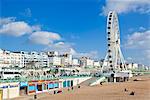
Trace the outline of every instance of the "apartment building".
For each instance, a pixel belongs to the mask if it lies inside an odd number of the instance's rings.
[[[28,67],[34,67],[38,68],[47,67],[49,66],[49,60],[47,54],[43,52],[38,53],[38,52],[33,51],[29,53],[24,55],[25,59],[25,65]]]
[[[81,64],[80,62],[81,66],[82,67],[93,67],[94,65],[94,60],[93,60],[88,57],[82,57],[80,58]]]
[[[23,63],[21,59],[22,59],[21,54],[17,53],[4,50],[0,49],[0,67],[22,67],[23,66],[22,63]]]
[[[80,66],[80,60],[78,59],[73,59],[72,62],[72,66]]]
[[[66,53],[62,55],[60,55],[61,59],[61,65],[64,66],[71,66],[72,64],[72,55],[67,53]]]
[[[48,55],[49,63],[50,66],[61,66],[61,57],[60,57],[58,52],[56,51],[50,51],[45,53]]]
[[[100,61],[94,61],[94,65],[93,63],[94,67],[100,67],[101,65]]]

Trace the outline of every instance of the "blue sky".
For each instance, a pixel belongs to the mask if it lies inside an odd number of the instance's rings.
[[[137,0],[1,0],[0,13],[1,20],[0,27],[0,48],[15,51],[23,50],[30,51],[34,50],[36,51],[53,50],[57,50],[63,52],[71,49],[71,52],[80,55],[94,56],[96,58],[104,58],[106,51],[106,15],[109,10],[114,10],[118,12],[120,29],[121,35],[121,47],[126,60],[144,64],[149,65],[150,55],[150,29],[149,31],[150,24],[150,20],[149,16],[150,10],[150,4],[148,0],[143,1]]]

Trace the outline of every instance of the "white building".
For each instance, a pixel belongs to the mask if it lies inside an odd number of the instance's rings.
[[[94,60],[91,59],[87,57],[82,57],[80,58],[81,64],[81,66],[84,67],[93,67],[94,65]]]
[[[128,64],[126,64],[127,69],[132,69],[132,64],[130,63]]]
[[[87,57],[81,57],[80,60],[80,65],[81,67],[85,67],[86,65],[86,61]]]
[[[22,60],[23,64],[22,62],[23,67],[26,67],[28,64],[29,60],[31,57],[32,56],[28,54],[30,53],[23,51],[21,51],[17,53],[20,53],[22,57]]]
[[[86,64],[87,62],[86,66],[94,66],[94,60],[90,59],[87,59]]]
[[[27,59],[28,61],[28,63],[33,62],[35,66],[35,67],[40,68],[44,67],[48,67],[49,63],[48,60],[49,62],[48,57],[46,54],[47,53],[41,52],[40,53],[34,52],[30,52],[29,56],[30,55],[29,57],[31,57]]]
[[[11,59],[10,55],[10,53],[11,52],[7,51],[0,49],[0,67],[9,67],[11,64],[10,57]]]
[[[49,60],[49,64],[53,66],[68,66],[72,65],[72,55],[71,55],[67,53],[61,55],[56,51],[48,51],[50,52],[46,52],[48,56]]]
[[[57,56],[53,56],[55,57],[49,57],[49,64],[52,65],[57,66],[61,66],[61,58]]]
[[[24,65],[23,63],[24,67],[29,68],[37,68],[48,67],[49,65],[49,60],[47,54],[43,52],[37,53],[39,52],[35,52],[33,51],[29,53],[27,52],[21,51],[20,53],[22,57],[23,60],[24,58]]]
[[[64,66],[68,66],[72,65],[72,56],[73,55],[69,54],[65,53],[67,54],[60,55],[61,59],[61,65]]]
[[[13,67],[17,66],[15,67],[23,67],[22,63],[24,62],[20,59],[22,58],[21,55],[22,54],[12,52],[10,53],[11,61],[11,66]]]
[[[23,63],[21,59],[21,54],[19,53],[12,52],[0,49],[0,67],[23,67],[22,63]]]
[[[100,67],[101,65],[99,61],[94,61],[94,67]]]
[[[61,66],[61,57],[60,57],[58,52],[56,51],[50,51],[45,53],[48,55],[49,63],[50,66]]]
[[[147,66],[142,64],[139,64],[138,67],[138,69],[145,70],[150,70],[150,67]]]
[[[131,68],[135,69],[138,69],[138,64],[134,63],[132,66],[134,67]]]
[[[80,66],[80,62],[79,59],[73,59],[72,61],[72,65],[75,66]]]
[[[138,69],[138,67],[139,65],[135,63],[130,63],[125,65],[128,67],[126,68],[131,69]]]

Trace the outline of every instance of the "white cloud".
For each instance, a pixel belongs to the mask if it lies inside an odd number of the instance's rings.
[[[41,26],[39,25],[34,25],[32,26],[27,23],[23,21],[16,21],[16,17],[9,17],[5,18],[0,18],[0,34],[2,34],[14,36],[18,37],[24,35],[24,34],[33,33],[31,32],[36,31],[41,30]]]
[[[5,24],[7,24],[11,22],[14,22],[16,18],[14,17],[8,17],[6,18],[0,18],[0,27]]]
[[[32,25],[32,30],[35,31],[41,31],[41,25],[34,25],[33,27]]]
[[[16,36],[21,36],[25,34],[30,33],[32,32],[32,28],[26,23],[22,21],[18,22],[12,22],[5,24],[0,27],[0,34],[6,34],[14,36],[18,37]]]
[[[116,11],[118,13],[124,13],[133,12],[146,13],[150,13],[150,4],[149,0],[106,0],[105,5],[106,6],[103,6],[102,10],[103,10],[101,14],[102,15],[107,15],[108,12],[112,10]]]
[[[58,43],[54,43],[45,48],[46,51],[50,51],[48,50],[53,51],[57,51],[61,53],[70,53],[70,49],[72,48],[72,44],[70,43],[60,42],[56,42]]]
[[[145,31],[146,29],[146,28],[142,26],[138,29],[141,31]]]
[[[29,38],[29,40],[33,43],[45,45],[50,45],[54,42],[52,41],[58,40],[62,39],[61,38],[59,34],[51,32],[43,31],[36,31],[38,32],[33,32]]]
[[[132,54],[131,52],[130,56],[132,56],[133,54],[134,61],[142,62],[146,64],[149,64],[150,66],[150,61],[149,63],[150,59],[150,30],[145,30],[147,31],[139,32],[134,32],[133,34],[129,35],[128,36],[127,41],[124,46],[129,50],[126,51],[130,51],[130,50],[134,53]]]
[[[140,32],[134,32],[133,34],[128,36],[127,43],[124,45],[128,48],[132,48],[145,49],[150,49],[150,45],[149,47],[150,43],[150,30],[146,30],[148,31]]]
[[[9,17],[7,18],[1,18],[0,21],[1,25],[0,23],[0,34],[2,34],[14,36],[18,37],[26,34],[29,34],[29,37],[28,37],[30,41],[31,42],[37,44],[48,45],[52,44],[55,40],[60,40],[61,38],[59,34],[58,33],[43,31],[41,29],[41,25],[34,25],[32,26],[27,23],[23,21],[15,21],[15,18],[13,17]]]

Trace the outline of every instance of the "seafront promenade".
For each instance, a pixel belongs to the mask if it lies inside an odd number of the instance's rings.
[[[63,92],[63,93],[56,94],[52,94],[48,93],[37,94],[37,100],[149,100],[150,96],[150,86],[149,88],[150,80],[150,75],[145,75],[141,76],[137,76],[132,78],[128,81],[127,82],[111,83],[103,83],[102,85],[92,86],[92,87],[81,85],[81,88],[74,87],[74,88],[72,91],[71,88],[68,92],[68,88],[64,89]],[[12,99],[10,100],[33,100],[33,95],[29,95],[31,96],[24,96]],[[130,95],[130,94],[133,90],[135,93],[134,95]],[[124,90],[126,89],[127,91]]]

